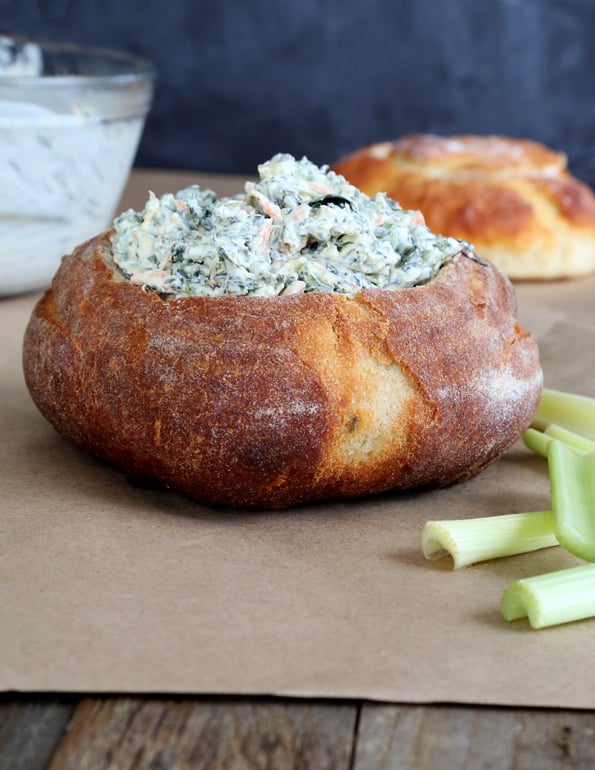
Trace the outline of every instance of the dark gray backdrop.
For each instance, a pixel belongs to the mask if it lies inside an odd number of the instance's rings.
[[[572,170],[591,184],[595,184],[595,0],[275,0],[83,0],[0,0],[0,29],[129,50],[153,59],[158,72],[156,97],[136,163],[143,165],[253,174],[256,164],[280,150],[307,156],[318,163],[329,162],[359,146],[416,131],[494,133],[532,137],[568,153]]]

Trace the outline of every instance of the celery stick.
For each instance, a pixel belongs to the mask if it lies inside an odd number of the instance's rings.
[[[536,629],[563,623],[579,620],[595,616],[595,564],[588,564],[519,580],[505,590],[501,600],[500,609],[504,620],[511,621],[527,616],[531,627]]]
[[[595,561],[595,453],[578,455],[555,437],[548,445],[548,468],[551,492],[552,509],[555,520],[554,532],[559,542],[566,550],[587,561]]]
[[[529,427],[523,434],[523,440],[526,446],[538,455],[547,458],[547,446],[551,440],[551,436],[547,435],[540,430]]]
[[[481,561],[513,555],[551,546],[558,545],[554,532],[554,517],[552,511],[537,511],[524,513],[508,514],[480,518],[438,521],[427,521],[422,532],[422,552],[427,559],[437,559],[448,554],[453,557],[453,567],[457,569]]]
[[[570,447],[575,449],[580,453],[589,453],[595,451],[595,442],[575,432],[556,424],[551,424],[547,426],[543,435],[558,439],[562,441]]]
[[[547,448],[552,438],[556,438],[562,441],[577,454],[583,454],[595,451],[595,442],[588,439],[573,431],[571,431],[556,424],[551,424],[546,427],[545,431],[530,427],[523,434],[523,440],[526,446],[540,456],[547,458]]]
[[[539,406],[534,416],[531,427],[543,430],[549,425],[554,423],[592,439],[595,440],[595,399],[582,395],[544,388]]]

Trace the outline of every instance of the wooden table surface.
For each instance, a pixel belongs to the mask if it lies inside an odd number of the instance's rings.
[[[341,702],[249,698],[167,697],[110,697],[55,695],[5,695],[0,705],[0,767],[4,770],[228,770],[274,769],[353,770],[555,770],[562,768],[595,768],[595,716],[594,712],[439,705],[397,705],[347,701]]]
[[[234,770],[302,768],[317,770],[436,770],[556,770],[560,768],[595,769],[595,712],[449,705],[382,704],[359,701],[325,701],[236,697],[97,696],[92,694],[7,694],[0,696],[0,770]],[[193,182],[193,173],[135,171],[123,198],[123,206],[142,207],[148,184],[158,194]],[[237,179],[219,179],[218,190],[223,193],[238,192]]]

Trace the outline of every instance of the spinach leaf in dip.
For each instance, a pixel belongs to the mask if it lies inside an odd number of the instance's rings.
[[[319,167],[305,158],[298,160],[288,154],[278,154],[259,167],[259,181],[246,183],[244,192],[231,197],[218,197],[213,191],[194,186],[158,198],[151,193],[143,212],[127,211],[116,219],[112,248],[115,263],[129,280],[150,290],[174,297],[244,295],[267,297],[312,291],[335,292],[352,295],[363,289],[399,289],[428,282],[449,259],[469,245],[455,239],[434,235],[425,225],[419,212],[405,210],[383,193],[370,198],[325,166]]]

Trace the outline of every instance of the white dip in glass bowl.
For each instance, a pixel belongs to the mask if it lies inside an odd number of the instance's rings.
[[[110,227],[132,165],[153,95],[154,71],[149,61],[125,53],[46,41],[38,41],[0,34],[0,296],[6,296],[41,289],[49,285],[62,256],[84,241]]]

